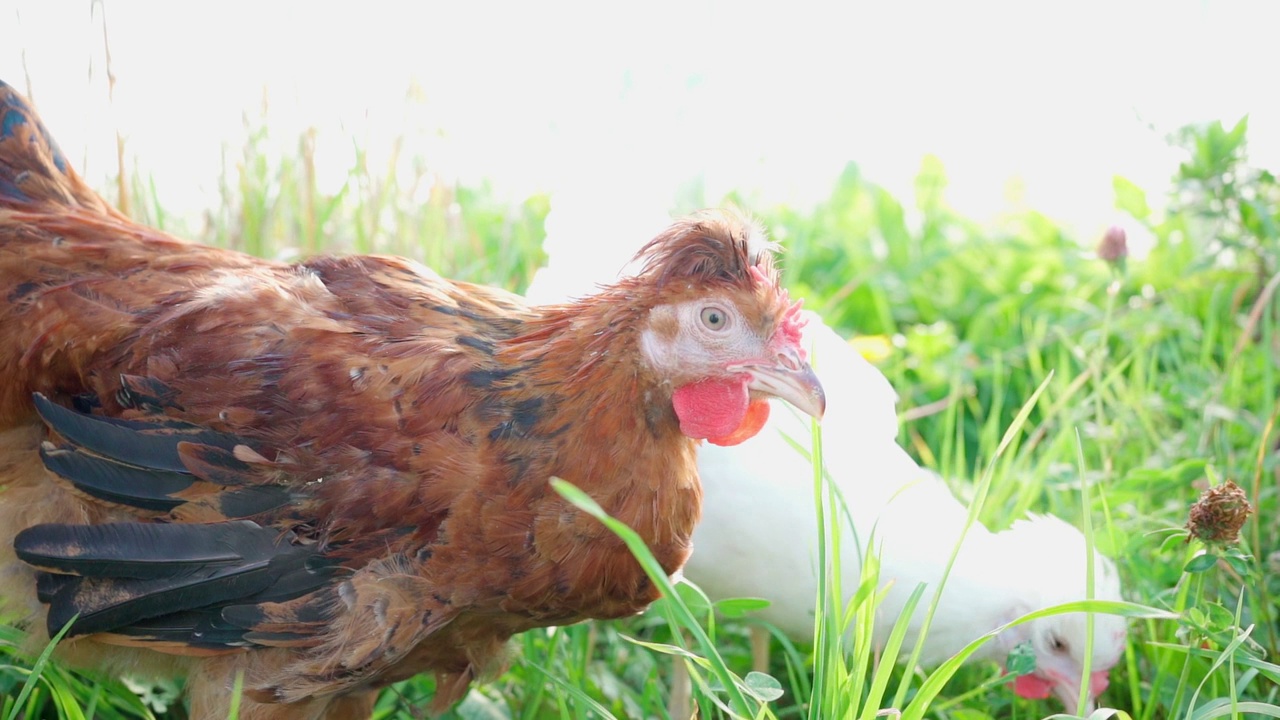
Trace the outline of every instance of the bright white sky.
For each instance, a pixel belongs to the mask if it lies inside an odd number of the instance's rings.
[[[292,148],[303,128],[317,126],[325,181],[336,187],[352,162],[351,135],[378,156],[398,133],[447,177],[490,178],[513,196],[537,189],[648,206],[668,204],[676,186],[702,173],[711,200],[730,188],[744,188],[763,201],[811,202],[825,195],[846,161],[857,160],[868,177],[905,196],[926,152],[940,155],[951,177],[949,198],[961,211],[988,218],[1011,206],[1009,188],[1021,184],[1023,201],[1090,236],[1113,219],[1111,177],[1119,173],[1162,195],[1178,159],[1163,145],[1162,134],[1188,121],[1235,120],[1250,112],[1252,156],[1257,163],[1280,169],[1280,93],[1276,93],[1275,29],[1280,26],[1280,3],[1264,0],[1077,0],[1049,3],[1014,0],[747,3],[728,0],[660,0],[641,3],[561,2],[273,2],[242,0],[197,3],[106,0],[112,68],[118,79],[114,104],[108,106],[100,20],[84,1],[0,0],[0,77],[24,90],[29,78],[38,106],[68,154],[99,183],[114,169],[114,128],[124,131],[130,158],[155,178],[166,207],[187,214],[215,204],[222,143],[240,147],[243,112],[257,113],[266,86],[273,138]]]

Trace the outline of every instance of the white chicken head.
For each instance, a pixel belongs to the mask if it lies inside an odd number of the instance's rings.
[[[1029,641],[1036,660],[1036,668],[1032,673],[1020,676],[1014,682],[1014,690],[1020,696],[1033,699],[1057,697],[1068,710],[1074,710],[1079,699],[1087,653],[1090,649],[1087,614],[1077,612],[1049,616],[1006,630],[999,643],[1007,649]],[[1026,597],[1018,599],[1008,616],[1010,620],[1034,610],[1086,599],[1086,555],[1080,532],[1060,519],[1050,516],[1036,516],[1016,524],[1009,531],[1028,547],[1055,548],[1055,561],[1017,569],[1022,577],[1033,576],[1036,582],[1024,583],[1024,587],[1037,587],[1040,593],[1033,603]],[[1109,671],[1119,661],[1127,641],[1127,626],[1124,617],[1094,612],[1088,696],[1084,712],[1094,710],[1094,699],[1107,688]],[[1117,569],[1110,560],[1095,551],[1093,599],[1117,601],[1122,600]]]

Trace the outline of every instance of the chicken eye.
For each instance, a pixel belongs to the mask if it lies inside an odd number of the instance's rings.
[[[727,315],[722,309],[712,306],[702,308],[700,316],[701,322],[709,329],[715,331],[722,330],[727,324],[728,320]]]
[[[1050,636],[1049,641],[1050,648],[1056,653],[1061,653],[1065,652],[1067,648],[1066,643],[1056,636]]]

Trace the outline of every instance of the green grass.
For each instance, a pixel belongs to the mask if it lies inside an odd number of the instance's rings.
[[[786,247],[786,282],[845,332],[892,336],[895,350],[881,365],[901,395],[906,417],[899,440],[922,464],[960,481],[974,519],[1002,529],[1027,511],[1052,512],[1088,529],[1092,543],[1119,562],[1129,604],[1082,606],[1132,616],[1129,644],[1103,701],[1135,719],[1277,715],[1280,698],[1280,532],[1276,418],[1280,408],[1280,304],[1275,295],[1280,254],[1280,190],[1271,176],[1248,167],[1242,126],[1189,129],[1178,138],[1188,158],[1168,189],[1141,189],[1117,178],[1117,205],[1157,241],[1149,256],[1116,270],[1087,249],[1094,239],[1069,237],[1048,218],[1028,211],[982,226],[948,208],[942,164],[926,159],[908,206],[849,168],[826,201],[811,210],[755,206]],[[842,631],[868,627],[881,585],[869,558],[852,604],[841,607],[837,572],[823,581],[821,618],[812,647],[774,640],[772,678],[749,674],[747,601],[713,603],[686,584],[638,619],[529,632],[515,640],[523,652],[509,673],[475,690],[448,718],[667,717],[673,662],[688,663],[701,717],[868,718],[891,706],[908,716],[970,720],[1042,717],[1060,708],[1014,697],[992,665],[959,666],[959,659],[931,673],[906,671],[889,661],[913,652],[892,642],[878,661],[864,633]],[[547,197],[504,201],[486,187],[460,187],[435,180],[427,159],[393,156],[387,167],[370,167],[363,152],[338,193],[322,193],[313,172],[314,137],[302,137],[292,156],[265,156],[266,128],[254,127],[249,144],[226,164],[221,201],[204,228],[181,227],[157,204],[155,187],[140,177],[128,184],[134,215],[189,237],[274,258],[326,251],[396,253],[419,259],[446,275],[523,290],[539,265]],[[184,717],[173,685],[133,686],[81,676],[50,663],[33,675],[37,660],[17,653],[18,631],[0,628],[0,717]],[[1235,554],[1220,553],[1217,563],[1194,559],[1204,547],[1183,541],[1187,510],[1204,487],[1230,478],[1245,489],[1257,508]],[[430,679],[413,679],[389,689],[379,698],[377,718],[419,717],[432,692]],[[838,498],[815,476],[825,538],[837,538]],[[1145,192],[1169,192],[1173,200],[1163,217],[1150,212]],[[858,550],[826,543],[824,567]]]

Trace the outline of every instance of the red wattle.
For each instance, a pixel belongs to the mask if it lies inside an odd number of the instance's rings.
[[[749,403],[745,415],[737,428],[727,436],[719,437],[707,437],[708,442],[721,446],[732,446],[743,442],[758,434],[768,420],[771,405],[765,400],[754,400]]]
[[[688,437],[700,439],[705,438],[724,438],[732,436],[742,424],[747,414],[749,402],[748,376],[743,375],[735,378],[710,380],[688,384],[676,389],[672,398],[673,406],[679,420],[681,432]]]

